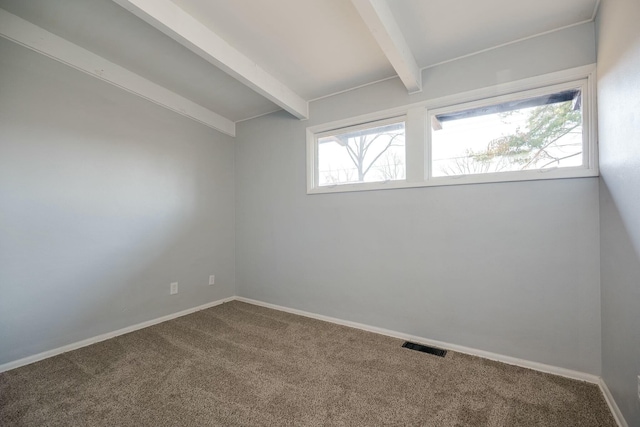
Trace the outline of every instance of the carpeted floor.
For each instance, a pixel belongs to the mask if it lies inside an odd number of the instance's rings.
[[[443,358],[402,348],[400,340],[238,302],[231,302],[4,373],[0,375],[0,426],[193,426],[198,425],[245,426],[357,426],[396,425],[411,426],[616,426],[597,386],[452,352]]]

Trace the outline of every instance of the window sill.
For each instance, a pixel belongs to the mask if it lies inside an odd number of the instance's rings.
[[[369,191],[410,188],[433,187],[460,185],[485,184],[496,183],[530,181],[557,179],[566,179],[595,177],[599,176],[599,171],[595,168],[590,169],[579,167],[577,168],[569,168],[525,171],[484,174],[438,177],[423,181],[397,181],[362,183],[346,184],[331,186],[326,186],[307,189],[307,194],[311,195],[316,194]]]

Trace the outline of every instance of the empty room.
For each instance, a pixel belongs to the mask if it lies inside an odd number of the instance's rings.
[[[636,0],[272,0],[0,0],[0,426],[319,426],[640,426],[640,2]]]

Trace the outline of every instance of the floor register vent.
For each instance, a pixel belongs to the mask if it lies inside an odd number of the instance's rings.
[[[440,357],[444,357],[448,352],[445,350],[410,342],[406,341],[402,346],[402,347],[418,351],[435,355]]]

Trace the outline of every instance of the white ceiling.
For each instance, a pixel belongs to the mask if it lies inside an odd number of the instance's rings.
[[[157,83],[194,101],[234,121],[276,110],[277,106],[233,78],[208,63],[116,4],[109,0],[0,0],[0,7],[24,19]]]
[[[194,17],[260,68],[307,101],[397,75],[396,68],[350,0],[172,0],[175,4]],[[278,110],[278,106],[173,39],[110,0],[0,0],[1,8],[203,106],[234,122]],[[422,68],[521,39],[593,19],[598,0],[540,0],[534,1],[494,0],[388,0],[389,18],[395,21],[418,67]]]
[[[252,59],[307,100],[312,99],[394,75],[394,71],[370,34],[366,26],[349,0],[281,0],[271,1],[249,0],[173,0],[179,5],[225,39],[229,43]]]
[[[597,0],[537,0],[533,1],[495,0],[429,0],[427,1],[388,1],[390,6],[420,67],[426,67],[503,44],[593,19]]]

